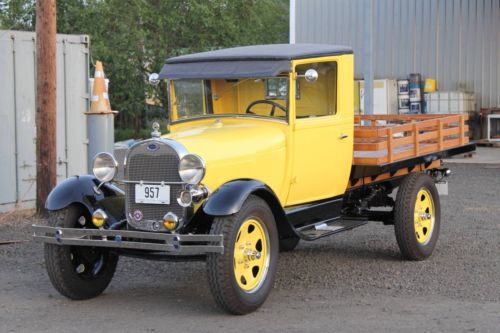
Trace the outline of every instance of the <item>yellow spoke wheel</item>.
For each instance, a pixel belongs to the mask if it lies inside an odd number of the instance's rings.
[[[279,254],[279,235],[274,216],[266,201],[255,195],[250,195],[244,202],[238,212],[230,215],[215,217],[212,223],[210,234],[223,236],[224,253],[208,253],[207,258],[207,274],[211,291],[217,304],[226,311],[233,314],[247,314],[255,310],[264,303],[272,289],[276,273]]]
[[[423,260],[431,256],[436,246],[439,235],[440,223],[440,203],[439,194],[435,185],[435,180],[427,174],[415,172],[405,176],[400,185],[397,194],[394,209],[394,221],[395,233],[399,248],[403,257],[408,260]]]
[[[434,204],[431,193],[425,188],[421,188],[417,194],[415,203],[414,216],[414,225],[415,235],[417,242],[424,245],[428,243],[431,237],[434,225],[435,218],[434,215]]]
[[[260,286],[267,273],[269,263],[268,248],[269,248],[267,231],[260,221],[254,218],[250,218],[243,222],[238,231],[233,255],[234,275],[239,287],[246,292],[252,292]]]

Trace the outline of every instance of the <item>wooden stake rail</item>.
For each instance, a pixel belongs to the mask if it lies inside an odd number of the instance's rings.
[[[354,165],[381,165],[463,145],[469,143],[468,132],[469,128],[466,124],[468,114],[458,115],[369,115],[355,116],[354,141]]]

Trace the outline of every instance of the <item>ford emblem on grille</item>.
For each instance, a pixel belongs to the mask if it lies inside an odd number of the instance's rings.
[[[149,145],[148,143],[147,149],[152,152],[153,152],[157,150],[158,150],[159,146],[158,144],[154,143],[150,143]]]
[[[137,221],[141,221],[143,217],[143,213],[139,210],[135,210],[133,214],[133,218]]]

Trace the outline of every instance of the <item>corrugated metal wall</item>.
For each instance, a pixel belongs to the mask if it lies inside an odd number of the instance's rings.
[[[35,101],[36,74],[35,61],[35,34],[30,32],[8,31],[0,30],[0,201],[0,212],[11,209],[17,202],[23,207],[33,207],[36,193]],[[57,35],[57,177],[58,182],[73,174],[87,174],[87,120],[84,112],[88,111],[89,94],[88,89],[88,36]]]
[[[476,93],[477,108],[500,106],[500,0],[374,0],[374,51],[375,78],[404,78],[410,73],[418,72],[424,76],[437,78],[439,90],[461,90]],[[362,79],[363,61],[363,35],[366,0],[296,0],[296,42],[330,43],[351,45],[355,52],[355,76]]]

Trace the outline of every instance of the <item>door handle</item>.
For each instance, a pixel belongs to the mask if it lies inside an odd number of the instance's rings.
[[[339,139],[344,139],[348,138],[348,134],[342,133],[341,133],[339,137]]]

